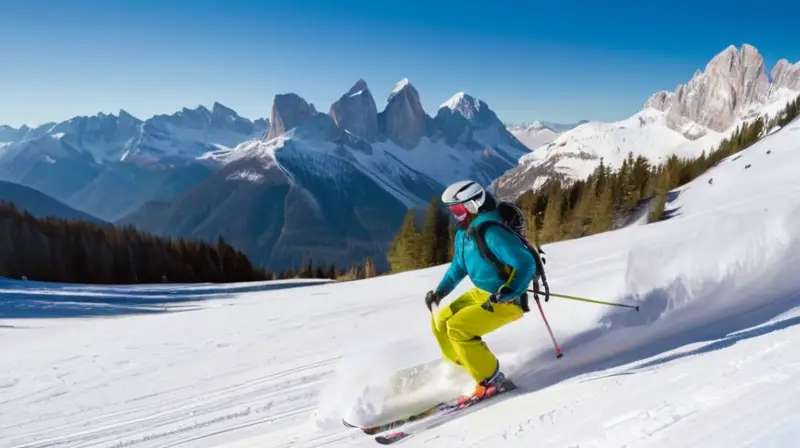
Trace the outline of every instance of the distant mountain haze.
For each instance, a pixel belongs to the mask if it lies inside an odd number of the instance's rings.
[[[48,217],[81,220],[103,225],[110,225],[112,224],[72,208],[41,192],[26,186],[4,181],[0,181],[0,203],[12,204],[21,212],[27,212],[36,217]]]

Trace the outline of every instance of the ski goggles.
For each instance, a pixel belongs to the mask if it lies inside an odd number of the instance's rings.
[[[449,205],[448,208],[451,213],[457,221],[462,222],[465,220],[468,214],[477,214],[477,209],[476,205],[474,201],[467,201],[469,202]]]

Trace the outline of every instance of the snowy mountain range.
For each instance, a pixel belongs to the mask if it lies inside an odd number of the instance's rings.
[[[507,129],[518,139],[530,149],[535,150],[546,144],[551,142],[561,134],[587,122],[583,120],[577,123],[571,124],[554,123],[545,121],[535,121],[531,123],[511,124],[507,125]]]
[[[486,103],[461,91],[440,106],[434,117],[424,112],[416,88],[404,78],[388,95],[384,109],[379,112],[367,83],[360,79],[324,113],[295,93],[276,94],[266,135],[240,143],[236,147],[212,151],[203,158],[218,162],[222,168],[190,190],[168,201],[153,202],[121,221],[158,234],[214,238],[220,232],[228,242],[246,251],[256,263],[279,269],[298,265],[309,256],[317,263],[357,263],[372,255],[379,266],[385,266],[384,255],[408,207],[423,209],[450,182],[469,177],[488,184],[514,166],[530,150],[512,135]]]
[[[659,91],[644,102],[643,109],[630,117],[616,122],[592,122],[584,123],[558,136],[521,159],[520,164],[495,181],[492,186],[500,197],[513,198],[526,191],[536,189],[547,179],[554,175],[567,179],[578,179],[587,177],[602,160],[613,168],[619,167],[629,152],[646,156],[652,163],[659,163],[673,154],[683,157],[694,157],[712,149],[744,122],[763,116],[772,117],[800,93],[800,63],[791,64],[784,59],[778,62],[768,76],[764,60],[755,47],[745,44],[739,49],[731,45],[712,58],[703,71],[698,70],[686,84],[679,85],[673,92]]]
[[[780,60],[767,77],[764,61],[755,48],[746,44],[740,49],[731,46],[714,57],[705,68],[672,92],[657,92],[644,102],[642,110],[621,122],[539,123],[506,126],[484,101],[459,91],[430,115],[423,108],[416,88],[404,78],[388,95],[381,111],[364,79],[357,82],[323,113],[296,93],[276,94],[269,119],[249,120],[220,104],[140,120],[121,110],[118,116],[101,114],[30,128],[0,127],[0,179],[32,187],[74,208],[108,221],[133,225],[158,234],[213,239],[222,234],[228,242],[245,251],[257,263],[275,270],[299,265],[309,257],[320,263],[351,264],[372,255],[382,269],[386,250],[408,207],[421,209],[449,183],[466,177],[491,185],[502,198],[512,198],[539,185],[549,177],[581,178],[589,175],[601,160],[615,168],[631,152],[645,155],[656,163],[669,155],[694,156],[712,148],[744,121],[776,113],[800,92],[800,65]]]
[[[100,113],[94,116],[81,116],[59,123],[49,123],[33,128],[0,126],[0,179],[32,187],[86,213],[111,221],[134,211],[149,200],[167,198],[183,191],[211,173],[214,167],[203,163],[203,155],[210,151],[233,147],[243,141],[263,134],[268,122],[265,118],[253,121],[240,117],[232,110],[216,102],[210,110],[202,106],[192,109],[185,108],[171,115],[157,115],[143,121],[122,110],[117,115]]]

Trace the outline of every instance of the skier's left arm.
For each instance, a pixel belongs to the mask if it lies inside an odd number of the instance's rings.
[[[520,296],[525,292],[535,273],[535,261],[532,255],[516,236],[505,229],[494,227],[486,230],[485,237],[487,245],[500,261],[512,268],[512,274],[507,286],[496,298],[500,303]]]

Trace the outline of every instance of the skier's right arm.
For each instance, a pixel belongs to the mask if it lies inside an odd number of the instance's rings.
[[[458,284],[466,277],[467,273],[462,261],[463,259],[461,251],[463,235],[463,231],[459,231],[454,239],[454,255],[449,268],[440,282],[435,291],[436,294],[443,298],[453,291]]]

